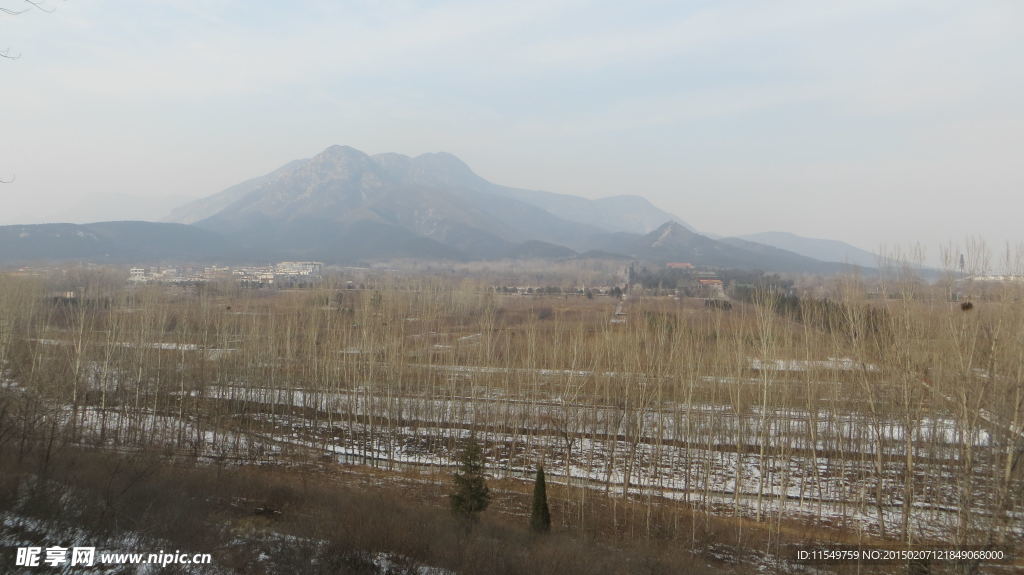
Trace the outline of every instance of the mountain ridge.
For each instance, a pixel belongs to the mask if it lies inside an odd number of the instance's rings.
[[[802,236],[788,232],[770,231],[734,236],[738,239],[754,242],[789,251],[823,261],[829,261],[867,267],[877,267],[882,259],[876,254],[838,240]],[[727,241],[734,238],[723,238]]]
[[[228,239],[213,232],[183,224],[136,221],[111,221],[86,224],[58,223],[0,226],[0,263],[10,264],[40,262],[85,261],[115,263],[133,263],[143,259],[211,261],[218,259],[233,259],[242,257],[242,251]]]
[[[673,220],[693,229],[677,216],[659,209],[640,195],[624,194],[595,199],[543,191],[515,188],[494,184],[479,176],[464,162],[455,155],[445,152],[434,152],[411,156],[391,152],[369,155],[349,146],[333,145],[313,157],[289,162],[262,176],[250,179],[212,195],[190,202],[171,211],[162,221],[182,223],[195,223],[212,216],[260,187],[270,185],[300,168],[319,162],[326,156],[354,156],[372,161],[393,172],[402,173],[414,184],[477,192],[519,201],[538,207],[561,219],[610,231],[628,231],[646,233],[666,221]]]
[[[334,145],[309,158],[288,162],[275,170],[177,208],[171,216],[189,223],[105,222],[62,228],[0,228],[0,261],[90,258],[100,261],[140,260],[165,258],[314,259],[330,264],[408,258],[448,260],[477,260],[515,258],[567,259],[599,256],[631,258],[654,262],[688,262],[695,265],[800,272],[834,272],[839,264],[823,262],[793,252],[737,238],[716,239],[700,233],[674,215],[662,211],[640,196],[622,195],[595,200],[562,194],[512,188],[488,182],[452,153],[436,152],[412,157],[394,153],[370,155],[349,146]],[[23,241],[22,233],[43,239],[38,246]]]
[[[726,268],[759,269],[767,271],[829,273],[841,272],[844,266],[831,262],[825,262],[769,246],[741,240],[734,242],[723,242],[693,231],[675,222],[667,222],[657,229],[645,235],[627,234],[614,234],[607,238],[610,242],[597,247],[604,251],[618,251],[632,257],[661,263],[682,262],[703,266]]]
[[[538,240],[569,246],[582,245],[588,237],[603,232],[598,228],[563,220],[535,206],[507,198],[481,194],[477,189],[479,178],[453,156],[436,154],[411,158],[395,154],[372,157],[348,146],[333,146],[307,161],[289,164],[274,173],[245,183],[241,195],[235,187],[221,193],[230,200],[224,208],[194,224],[233,237],[256,249],[269,250],[282,245],[297,244],[309,228],[320,229],[317,254],[328,248],[340,249],[342,239],[351,240],[348,229],[356,223],[396,226],[456,249],[467,257],[487,257],[529,240]]]

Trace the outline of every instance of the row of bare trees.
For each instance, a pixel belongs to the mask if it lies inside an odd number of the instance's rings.
[[[331,457],[381,466],[449,469],[458,440],[471,432],[484,441],[494,474],[526,479],[539,462],[575,496],[575,512],[560,519],[584,524],[597,506],[626,497],[641,503],[646,514],[628,519],[630,532],[648,535],[666,527],[657,520],[664,509],[686,508],[704,515],[740,515],[780,531],[792,519],[851,528],[912,543],[940,539],[962,544],[1012,545],[1021,535],[1024,374],[1024,307],[1020,285],[987,288],[968,312],[950,300],[950,290],[970,290],[962,284],[927,284],[902,271],[884,279],[884,299],[861,278],[847,276],[828,285],[828,305],[817,299],[802,300],[796,313],[768,290],[726,312],[665,298],[631,299],[626,323],[612,323],[614,304],[609,298],[529,298],[496,294],[482,282],[396,277],[362,291],[329,285],[313,290],[269,292],[224,289],[128,288],[86,275],[74,280],[74,294],[54,295],[47,281],[0,277],[0,362],[5,372],[0,441],[58,449],[68,443],[118,449],[157,448],[209,458],[251,460]],[[696,538],[702,526],[694,522],[669,527],[678,536]]]

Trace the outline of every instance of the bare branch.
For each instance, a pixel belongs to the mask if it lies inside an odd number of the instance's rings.
[[[25,13],[34,8],[46,13],[53,13],[56,9],[45,6],[42,2],[36,0],[22,0],[31,7],[19,10],[4,7],[0,7],[0,13],[16,16]]]
[[[40,2],[36,0],[23,0],[28,4],[32,6],[37,9],[46,13],[53,13],[55,10],[55,8],[49,8],[45,6]]]
[[[0,6],[0,14],[5,14],[15,16],[22,14],[34,8],[46,13],[53,13],[56,9],[48,7],[39,0],[23,0],[24,3],[31,7],[20,10],[17,10]],[[0,51],[0,58],[9,59],[16,59],[20,58],[20,54],[13,54],[9,47]]]

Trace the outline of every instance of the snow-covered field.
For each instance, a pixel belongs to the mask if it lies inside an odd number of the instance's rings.
[[[667,402],[636,408],[567,401],[560,397],[526,400],[496,388],[475,387],[472,396],[452,395],[445,397],[389,393],[385,386],[365,385],[353,389],[327,392],[290,388],[267,389],[222,384],[188,392],[179,397],[228,405],[225,415],[204,420],[164,413],[129,416],[113,410],[86,409],[66,417],[77,417],[84,441],[109,445],[160,444],[204,457],[268,461],[301,453],[328,456],[342,462],[395,468],[436,470],[453,466],[458,440],[473,432],[486,444],[493,476],[528,480],[537,462],[544,461],[553,481],[617,494],[680,501],[720,514],[765,518],[779,516],[830,525],[842,525],[878,535],[895,533],[904,515],[905,448],[914,449],[914,486],[909,528],[916,537],[950,541],[958,530],[962,447],[966,441],[983,455],[991,438],[981,429],[968,436],[950,417],[922,417],[909,431],[905,422],[848,413],[753,407],[742,414],[722,403],[682,405]],[[977,473],[987,473],[983,456],[974,460]],[[114,429],[133,429],[133,436],[119,438]]]

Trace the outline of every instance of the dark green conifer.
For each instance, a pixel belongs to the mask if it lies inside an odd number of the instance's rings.
[[[551,520],[546,495],[546,487],[544,470],[542,466],[537,469],[535,484],[533,494],[533,501],[530,522],[530,526],[533,531],[540,533],[545,533],[550,531]]]
[[[490,499],[490,493],[485,481],[485,460],[480,444],[471,436],[465,440],[459,459],[460,471],[453,476],[454,490],[450,497],[452,511],[456,514],[470,520],[476,520],[479,514],[488,507]]]

